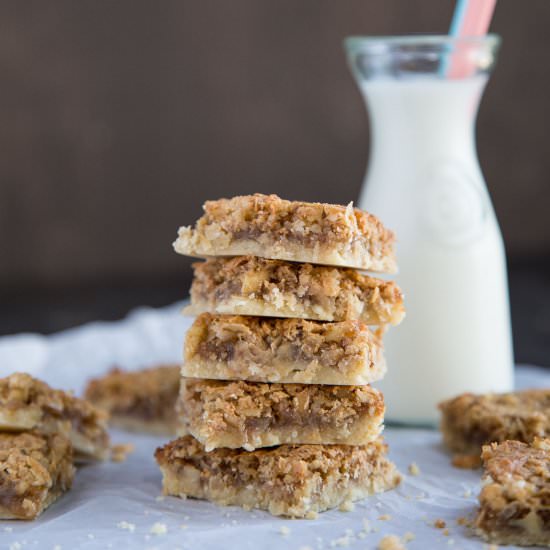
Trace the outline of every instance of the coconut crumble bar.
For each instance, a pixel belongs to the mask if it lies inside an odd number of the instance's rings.
[[[268,510],[273,515],[301,518],[312,517],[316,513],[393,488],[400,482],[400,476],[395,467],[386,457],[386,447],[380,439],[363,446],[327,445],[286,445],[249,452],[241,449],[217,449],[208,453],[192,436],[186,436],[169,443],[156,451],[155,456],[163,474],[163,492],[168,495],[206,499],[222,505],[238,505],[249,509],[256,508]]]
[[[177,365],[161,365],[156,367],[133,371],[125,371],[115,368],[104,376],[90,381],[87,386],[85,393],[86,399],[109,414],[109,422],[113,426],[132,431],[171,435],[176,433],[176,427],[175,406],[179,392],[181,367]]]
[[[346,267],[392,273],[396,271],[396,263],[394,253],[394,236],[375,216],[354,208],[351,203],[346,206],[283,200],[275,195],[257,194],[205,202],[203,215],[193,227],[181,227],[174,245],[175,251],[181,254],[199,257],[252,255],[267,258]]]
[[[277,260],[269,260],[251,256],[232,258],[215,258],[193,265],[195,275],[191,289],[191,304],[184,312],[193,315],[208,311],[223,314],[295,318],[324,321],[335,321],[358,320],[368,324],[398,324],[404,316],[403,297],[401,291],[394,282],[373,278],[351,269],[300,264]]]
[[[61,435],[52,435],[46,436],[31,432],[21,433],[0,433],[0,519],[14,519],[31,520],[38,516],[63,493],[71,488],[74,474],[72,447],[69,441]]]
[[[107,431],[107,414],[101,411],[85,400],[75,397],[69,393],[55,389],[25,373],[16,373],[0,380],[0,430],[14,432],[33,430],[43,434],[51,434],[58,433],[67,437],[71,442],[75,450],[77,459],[106,459],[109,455],[109,437]]]
[[[356,321],[329,323],[296,319],[283,319],[240,316],[228,316],[205,313],[199,316],[187,332],[185,344],[185,361],[181,371],[184,376],[197,378],[267,382],[321,384],[358,385],[367,384],[381,379],[386,371],[380,335],[374,333],[363,323]]]
[[[362,445],[376,439],[382,431],[385,408],[382,393],[369,386],[342,386],[256,383],[240,381],[224,382],[215,380],[183,379],[178,406],[183,427],[182,435],[190,433],[209,451],[221,447],[236,448],[241,447],[249,451],[256,448],[284,444],[335,444]]]
[[[540,545],[550,547],[550,439],[536,438],[530,445],[517,441],[506,441],[502,443],[494,443],[483,447],[482,457],[485,469],[482,489],[479,497],[480,509],[475,522],[476,532],[487,541],[499,544],[514,544],[524,546]]]
[[[550,389],[536,389],[500,394],[485,394],[477,395],[469,393],[463,394],[443,402],[439,406],[442,414],[441,429],[444,441],[450,450],[460,455],[461,462],[467,463],[467,458],[471,456],[479,457],[482,445],[494,442],[502,442],[506,440],[516,440],[528,443],[536,437],[550,437]]]

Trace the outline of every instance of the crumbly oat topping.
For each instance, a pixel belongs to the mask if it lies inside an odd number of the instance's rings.
[[[55,389],[25,373],[16,373],[0,380],[0,424],[4,429],[17,430],[26,430],[31,429],[44,433],[60,432],[71,440],[76,451],[98,458],[105,458],[108,453],[109,439],[106,429],[108,415],[84,399],[77,398],[67,392]]]
[[[72,461],[73,456],[70,442],[61,435],[44,436],[33,432],[23,432],[21,433],[0,433],[0,518],[34,519],[63,492],[71,487],[75,471]]]
[[[413,462],[409,465],[408,470],[409,474],[413,476],[416,476],[420,475],[420,469],[416,463],[414,462]]]
[[[456,453],[479,455],[482,445],[494,442],[502,442],[508,440],[516,440],[529,443],[536,437],[550,437],[550,389],[539,390],[528,390],[510,393],[477,395],[467,393],[441,403],[439,407],[442,413],[441,428],[445,444]]]
[[[275,195],[256,194],[206,202],[204,206],[205,214],[197,222],[194,228],[180,227],[178,240],[173,244],[178,253],[193,255],[227,255],[239,243],[254,243],[258,249],[258,255],[281,252],[288,253],[296,249],[301,250],[302,255],[311,249],[318,253],[321,261],[334,251],[343,259],[350,257],[358,263],[357,268],[395,271],[394,246],[395,239],[392,232],[386,229],[376,217],[352,207],[352,203],[346,206],[283,200]],[[299,257],[287,258],[299,261],[311,261]]]
[[[477,533],[490,542],[505,544],[540,544],[550,546],[550,439],[535,438],[531,445],[516,441],[507,441],[484,446],[482,456],[484,466],[483,487],[479,496],[480,508],[475,524]]]
[[[228,382],[196,379],[185,379],[181,385],[181,394],[178,407],[190,433],[206,445],[208,450],[220,446],[243,446],[249,450],[253,447],[257,437],[263,442],[263,438],[273,434],[275,430],[286,428],[296,431],[296,439],[284,442],[305,443],[320,443],[321,441],[300,441],[304,429],[303,437],[307,436],[307,429],[314,426],[316,435],[323,435],[324,428],[342,439],[338,441],[322,441],[326,443],[349,442],[344,440],[354,432],[354,428],[359,424],[366,429],[369,421],[373,425],[372,433],[368,433],[370,440],[380,433],[385,408],[382,393],[369,386],[344,386],[252,383],[241,381]],[[235,445],[230,445],[230,437],[235,438]]]
[[[111,417],[124,416],[129,416],[145,421],[173,421],[175,404],[179,391],[180,371],[181,367],[177,365],[161,365],[156,367],[132,371],[124,371],[118,368],[114,368],[105,376],[89,381],[85,393],[86,398],[100,408],[110,413]]]
[[[274,260],[268,260],[252,256],[242,256],[233,258],[216,258],[193,264],[195,275],[191,289],[191,312],[213,311],[240,314],[244,311],[219,311],[220,307],[224,308],[236,301],[245,309],[250,302],[260,301],[266,316],[308,318],[313,320],[340,321],[358,319],[371,324],[398,324],[404,316],[403,299],[402,293],[394,282],[374,278],[360,273],[353,269],[317,266]]]

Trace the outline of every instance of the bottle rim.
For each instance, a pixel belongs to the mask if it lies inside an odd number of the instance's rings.
[[[364,53],[377,54],[386,54],[392,51],[398,51],[403,48],[410,52],[417,48],[421,50],[432,49],[435,51],[442,49],[446,50],[464,47],[470,48],[475,46],[484,47],[495,49],[499,47],[501,42],[501,37],[493,33],[480,36],[462,36],[456,37],[448,35],[390,35],[384,36],[368,35],[362,36],[356,35],[345,38],[344,43],[347,50],[351,53],[360,51]]]

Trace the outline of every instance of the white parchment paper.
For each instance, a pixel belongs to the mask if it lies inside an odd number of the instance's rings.
[[[453,469],[436,430],[388,428],[384,431],[392,457],[405,477],[399,489],[358,502],[350,512],[331,511],[321,514],[316,521],[279,519],[260,511],[247,512],[238,508],[221,508],[209,503],[160,496],[161,476],[152,454],[166,439],[113,431],[113,442],[132,442],[137,448],[124,463],[109,463],[87,466],[78,470],[73,488],[34,522],[0,521],[0,549],[123,549],[273,549],[320,550],[334,548],[375,549],[383,535],[412,533],[416,537],[405,545],[412,550],[449,549],[482,549],[485,545],[456,522],[457,518],[472,516],[475,512],[480,472]],[[181,303],[161,310],[141,309],[117,323],[95,323],[51,336],[19,335],[0,338],[0,377],[18,370],[31,373],[58,387],[82,391],[88,377],[99,375],[115,364],[130,369],[161,362],[180,361],[184,333],[191,320],[180,315]],[[550,387],[550,371],[524,366],[517,369],[517,387]],[[437,518],[446,521],[448,534],[432,525]],[[420,467],[419,476],[408,475],[408,466],[414,462]],[[365,518],[372,529],[368,534],[364,530]]]

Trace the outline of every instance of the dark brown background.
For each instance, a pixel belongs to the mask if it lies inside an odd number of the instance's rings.
[[[57,0],[46,2],[0,1],[0,283],[5,311],[4,332],[25,329],[49,331],[97,316],[116,317],[137,303],[160,303],[185,295],[189,277],[188,262],[170,251],[178,225],[191,223],[200,213],[200,204],[207,198],[254,192],[276,192],[286,197],[345,203],[357,197],[367,160],[368,124],[362,101],[346,65],[341,40],[349,34],[446,33],[454,4],[445,0],[270,0],[92,1]],[[514,269],[548,281],[545,258],[550,257],[548,107],[550,91],[549,37],[550,1],[499,0],[492,28],[504,37],[501,56],[482,103],[478,125],[478,142],[480,157]],[[76,315],[66,308],[86,295],[87,310]],[[121,298],[131,288],[142,292]]]

